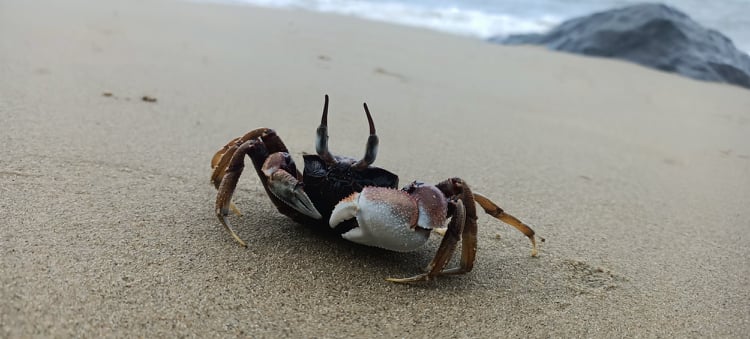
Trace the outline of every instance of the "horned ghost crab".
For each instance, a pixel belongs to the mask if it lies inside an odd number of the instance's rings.
[[[316,132],[316,154],[305,154],[303,174],[299,172],[287,148],[273,129],[258,128],[230,141],[217,152],[211,160],[212,172],[211,180],[218,191],[216,199],[216,215],[221,223],[240,245],[247,246],[233,229],[228,219],[229,211],[242,215],[230,201],[244,167],[245,155],[249,156],[268,196],[279,212],[300,223],[328,227],[345,239],[361,244],[401,252],[413,251],[425,244],[432,232],[442,234],[443,238],[433,259],[422,274],[406,278],[387,278],[391,282],[406,283],[430,280],[440,275],[463,274],[472,270],[477,248],[477,220],[476,203],[488,214],[516,228],[529,238],[532,244],[532,257],[537,255],[535,232],[520,220],[507,213],[485,196],[473,191],[464,180],[454,177],[433,185],[415,181],[398,190],[398,176],[384,169],[372,166],[378,152],[378,140],[373,120],[366,103],[364,107],[370,130],[364,157],[359,159],[333,155],[328,148],[327,120],[329,99],[326,94],[321,123]],[[454,268],[445,268],[456,250],[459,240],[462,244],[460,264]]]

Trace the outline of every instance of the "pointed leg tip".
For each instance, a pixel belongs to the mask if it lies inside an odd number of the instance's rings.
[[[385,278],[386,281],[394,283],[398,283],[403,284],[408,282],[403,279],[402,279],[387,277],[389,278]]]
[[[433,229],[433,232],[441,236],[445,236],[445,235],[447,231],[447,227],[440,227],[442,228],[437,228]]]
[[[220,222],[223,226],[231,235],[238,244],[246,248],[247,244],[237,235],[231,227],[231,225],[226,217],[228,214],[228,210],[224,209],[217,209],[216,213],[218,218]]]
[[[538,248],[534,237],[533,236],[531,237],[532,247],[531,256],[533,257],[537,257],[538,255]],[[544,242],[545,240],[544,238],[540,237],[538,237],[540,241],[540,242]]]
[[[535,246],[533,246],[531,252],[531,257],[538,257],[538,248]]]
[[[242,240],[237,234],[232,231],[230,231],[232,236],[239,245],[245,248],[247,248],[248,247],[245,241]]]
[[[235,203],[230,203],[230,208],[234,214],[238,216],[242,216],[243,215],[239,209],[233,204]]]
[[[395,278],[389,277],[384,280],[395,283],[406,284],[419,282],[428,281],[430,280],[430,277],[426,274],[423,274],[408,278]]]

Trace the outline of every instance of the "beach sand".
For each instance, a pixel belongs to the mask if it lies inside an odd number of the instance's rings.
[[[8,1],[0,4],[0,337],[175,337],[179,336],[328,337],[750,337],[750,320],[750,91],[736,87],[700,82],[622,62],[569,55],[528,47],[507,47],[434,32],[306,12],[171,1]],[[458,175],[547,238],[537,258],[530,257],[530,244],[522,234],[486,215],[480,215],[478,254],[473,272],[415,285],[397,285],[383,279],[414,275],[433,258],[439,237],[414,253],[396,253],[352,244],[295,223],[276,212],[252,171],[242,177],[234,202],[246,215],[230,219],[250,247],[238,247],[214,216],[215,190],[209,182],[211,155],[230,139],[256,127],[276,128],[300,165],[302,152],[312,152],[324,94],[331,95],[329,129],[332,153],[362,156],[368,127],[360,104],[368,102],[381,139],[377,165],[399,174],[402,185],[415,180],[434,182]]]

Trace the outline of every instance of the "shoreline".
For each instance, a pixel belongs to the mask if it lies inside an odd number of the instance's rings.
[[[551,11],[555,14],[540,14],[533,16],[516,13],[512,8],[496,7],[485,7],[469,4],[465,6],[449,5],[445,7],[421,6],[417,4],[401,3],[380,4],[367,2],[345,6],[330,6],[314,1],[290,1],[284,4],[271,4],[267,2],[252,3],[252,1],[208,0],[199,3],[229,6],[246,6],[277,10],[302,10],[313,14],[338,15],[373,22],[387,23],[407,28],[420,28],[448,34],[481,39],[502,38],[517,34],[545,34],[565,21],[593,14],[638,4],[638,1],[628,2],[614,2],[605,7],[593,6],[585,10]],[[721,21],[714,17],[706,16],[706,12],[696,11],[682,3],[669,1],[664,3],[686,13],[693,19],[705,27],[720,32],[730,38],[741,51],[750,55],[749,32],[739,33],[737,28],[724,26],[720,23],[739,18],[731,18],[723,17]],[[435,22],[434,18],[444,19],[443,23]],[[741,8],[735,8],[736,11],[741,12]],[[734,25],[740,27],[739,22]],[[723,12],[725,16],[730,14]]]

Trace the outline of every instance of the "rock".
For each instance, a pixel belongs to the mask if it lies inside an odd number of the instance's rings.
[[[608,57],[628,60],[649,67],[684,75],[695,79],[728,83],[750,88],[750,56],[737,49],[729,38],[714,30],[705,28],[680,11],[668,6],[659,4],[641,4],[602,12],[564,22],[546,34],[534,34],[514,35],[506,38],[494,37],[489,41],[510,45],[525,44],[544,45],[551,49],[593,56]]]

